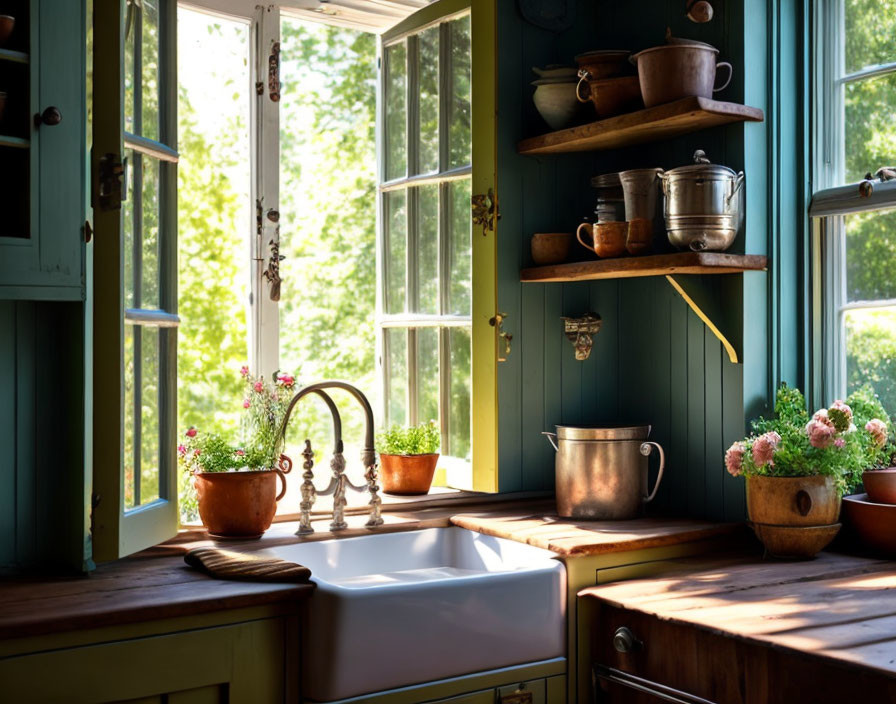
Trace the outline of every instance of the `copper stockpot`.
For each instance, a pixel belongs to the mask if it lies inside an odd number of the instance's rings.
[[[270,526],[276,511],[276,505],[286,492],[286,480],[282,471],[276,468],[271,470],[226,472],[196,472],[193,476],[193,484],[197,492],[200,518],[212,537],[249,539],[260,537]],[[278,495],[276,488],[278,475],[282,483],[282,488]]]
[[[427,494],[431,486],[439,457],[438,453],[418,455],[390,455],[381,453],[379,474],[382,481],[384,491],[391,494],[408,495]]]

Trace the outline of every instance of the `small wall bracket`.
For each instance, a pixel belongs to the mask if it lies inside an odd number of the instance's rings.
[[[583,361],[589,358],[593,344],[593,336],[598,333],[602,325],[602,320],[600,315],[594,312],[590,312],[578,317],[562,317],[564,324],[564,332],[567,338],[573,343],[575,350],[576,360]]]

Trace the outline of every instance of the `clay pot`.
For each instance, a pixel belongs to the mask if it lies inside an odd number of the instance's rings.
[[[537,233],[532,236],[530,244],[532,259],[535,264],[542,265],[556,264],[565,261],[569,253],[571,238],[571,233]]]
[[[4,47],[13,30],[15,23],[14,17],[7,15],[0,15],[0,47]]]
[[[640,109],[643,105],[639,80],[637,76],[624,76],[626,77],[607,78],[587,81],[588,89],[587,96],[583,90],[581,81],[576,87],[576,96],[579,101],[585,103],[591,101],[599,118],[605,118]]]
[[[426,494],[430,489],[439,457],[438,453],[419,455],[390,455],[381,453],[379,475],[382,481],[384,491],[391,494],[408,495]]]
[[[575,59],[579,67],[579,75],[586,80],[595,80],[631,74],[634,70],[634,66],[629,60],[630,54],[629,50],[596,50],[577,55]]]
[[[770,554],[780,557],[810,558],[832,541],[840,528],[838,521],[841,502],[832,477],[825,476],[784,477],[748,476],[746,491],[748,514],[754,531]]]
[[[567,80],[545,79],[540,79],[531,83],[536,87],[533,97],[534,104],[539,113],[552,130],[564,129],[577,121],[582,111],[581,107],[576,97],[576,84]]]
[[[863,543],[885,555],[896,556],[896,505],[871,502],[867,493],[843,497],[843,507],[845,518],[859,536]]]
[[[863,472],[862,481],[870,501],[879,504],[896,504],[896,468],[867,471]]]
[[[198,507],[201,520],[212,537],[249,539],[258,538],[270,527],[276,511],[276,504],[286,492],[286,478],[280,469],[259,471],[217,472],[194,472],[193,483],[198,495]],[[281,491],[277,494],[276,487],[278,475],[282,483]]]

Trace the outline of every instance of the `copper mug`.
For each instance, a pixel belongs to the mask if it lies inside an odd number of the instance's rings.
[[[617,257],[626,253],[626,243],[628,224],[624,221],[609,221],[605,222],[599,222],[593,225],[586,222],[579,225],[576,232],[576,236],[581,245],[595,253],[598,257],[605,258]],[[591,241],[587,243],[583,237],[583,229],[587,231],[587,235]]]

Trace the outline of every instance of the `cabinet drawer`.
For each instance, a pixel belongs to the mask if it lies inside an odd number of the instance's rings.
[[[599,602],[593,609],[591,636],[597,703],[670,701],[693,702],[707,701],[722,704],[789,704],[806,700],[821,704],[852,701],[858,692],[875,693],[874,701],[896,701],[896,681],[884,675],[820,657],[745,641],[689,625],[672,623],[639,612],[618,608]]]

